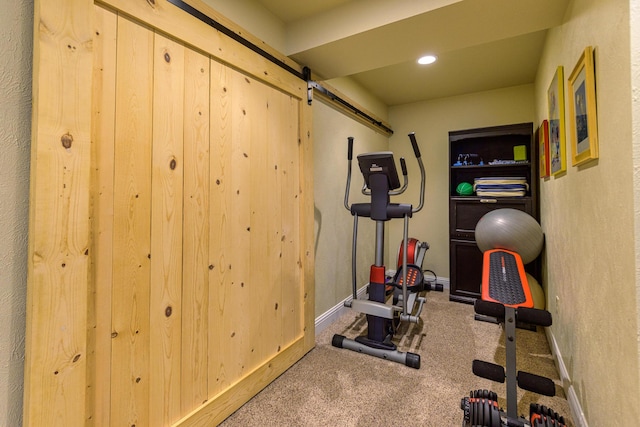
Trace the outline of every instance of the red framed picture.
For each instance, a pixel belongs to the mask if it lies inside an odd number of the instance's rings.
[[[550,165],[549,142],[549,124],[547,120],[543,120],[543,121],[538,131],[539,145],[539,159],[540,163],[539,168],[540,174],[540,178],[548,178],[550,175]]]

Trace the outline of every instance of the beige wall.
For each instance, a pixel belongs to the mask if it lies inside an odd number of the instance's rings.
[[[544,286],[547,290],[548,306],[554,317],[554,324],[551,329],[551,342],[555,341],[573,388],[589,424],[593,426],[611,425],[612,414],[616,419],[616,425],[636,425],[640,412],[635,397],[640,391],[638,374],[637,259],[635,248],[634,222],[637,218],[632,200],[634,189],[631,100],[629,25],[629,3],[622,1],[576,0],[569,5],[564,24],[549,32],[536,80],[536,110],[538,123],[547,116],[546,92],[556,67],[562,64],[565,75],[565,96],[568,97],[567,79],[584,48],[589,44],[595,48],[598,120],[599,160],[579,168],[571,166],[569,136],[567,131],[567,175],[543,181],[541,187],[541,217],[546,239]],[[567,98],[565,105],[567,124],[570,120]]]
[[[3,5],[3,11],[0,15],[0,56],[5,59],[0,62],[0,146],[2,150],[0,163],[0,274],[0,426],[21,426],[23,380],[27,252],[29,183],[30,136],[31,116],[31,87],[33,8],[32,2],[9,2]]]
[[[432,270],[440,277],[449,278],[448,171],[449,156],[448,151],[448,131],[534,121],[533,85],[526,85],[503,89],[391,107],[389,114],[389,120],[395,132],[390,141],[390,150],[394,151],[398,157],[403,156],[407,159],[411,183],[417,183],[419,178],[418,170],[407,134],[414,131],[419,143],[427,177],[424,209],[415,215],[410,224],[410,235],[422,241],[427,241],[431,247],[427,254],[423,267]],[[390,252],[394,254],[402,237],[402,222],[390,224]],[[413,185],[401,199],[417,204],[419,187]]]

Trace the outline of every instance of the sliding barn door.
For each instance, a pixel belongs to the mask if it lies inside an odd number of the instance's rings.
[[[35,67],[34,91],[46,97],[34,105],[34,151],[31,226],[31,250],[24,425],[209,426],[219,423],[313,347],[312,211],[310,114],[306,99],[306,83],[166,1],[112,1],[102,4],[58,1],[39,3],[36,13],[36,61],[54,68]],[[65,99],[63,92],[75,83],[77,96]],[[70,66],[59,60],[62,53],[72,62],[73,76],[64,72]],[[61,135],[59,144],[48,144],[56,132]]]

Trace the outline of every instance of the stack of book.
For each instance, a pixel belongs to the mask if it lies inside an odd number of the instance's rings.
[[[484,177],[474,179],[474,190],[477,196],[483,197],[520,197],[525,196],[528,189],[528,185],[525,177]]]

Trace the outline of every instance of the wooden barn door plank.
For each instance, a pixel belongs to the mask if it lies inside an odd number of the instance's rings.
[[[113,271],[113,221],[114,183],[115,106],[117,14],[99,7],[95,8],[94,63],[92,123],[93,173],[92,215],[93,219],[92,260],[93,265],[94,291],[90,301],[91,329],[96,333],[88,335],[94,339],[92,363],[89,373],[92,377],[90,382],[95,395],[89,411],[93,425],[102,426],[110,426],[111,344],[111,315]]]
[[[118,24],[117,79],[116,97],[114,207],[114,260],[112,306],[112,374],[111,393],[111,425],[144,426],[149,424],[149,398],[151,378],[149,346],[151,330],[149,311],[150,302],[151,252],[151,164],[153,69],[153,32],[121,16]]]
[[[246,305],[244,316],[245,322],[249,327],[247,339],[249,345],[245,350],[250,357],[248,367],[253,368],[276,353],[278,343],[271,339],[275,306],[273,296],[269,294],[270,283],[268,272],[268,255],[272,248],[267,245],[269,233],[266,206],[269,195],[267,167],[268,153],[267,129],[269,93],[269,88],[261,82],[246,77],[242,88],[244,104],[241,128],[247,131],[245,137],[248,141],[248,153],[251,162],[249,186],[250,190],[249,217],[250,230],[248,236],[250,247],[248,255],[248,282],[245,293]]]
[[[182,285],[183,170],[184,88],[184,46],[156,33],[154,47],[152,166],[150,322],[150,366],[151,370],[150,387],[150,425],[159,426],[166,425],[180,418],[181,403],[180,399]]]
[[[92,4],[85,1],[71,2],[60,0],[34,2],[34,67],[33,90],[28,276],[24,403],[23,421],[26,426],[52,426],[83,425],[86,416],[87,376],[87,328],[90,228],[91,102],[92,68]]]
[[[264,333],[267,344],[267,357],[279,353],[285,346],[281,335],[282,325],[282,313],[288,309],[283,305],[282,294],[282,288],[292,285],[283,283],[282,266],[283,261],[282,244],[282,212],[289,208],[282,205],[281,200],[280,176],[282,169],[280,158],[282,151],[283,135],[281,131],[282,118],[287,112],[282,103],[290,100],[290,96],[271,88],[268,94],[264,116],[266,127],[262,136],[258,141],[263,146],[265,162],[263,176],[265,198],[262,204],[260,214],[264,216],[267,229],[267,235],[264,242],[266,249],[263,253],[264,262],[263,279],[260,285],[265,300],[263,317],[265,328]]]
[[[222,328],[225,333],[218,349],[223,362],[223,368],[230,382],[227,386],[241,378],[248,371],[252,356],[247,350],[250,344],[251,335],[251,326],[248,320],[251,282],[250,243],[251,170],[250,122],[247,116],[248,110],[247,102],[249,95],[244,91],[249,80],[238,72],[230,70],[228,90],[230,103],[232,145],[231,146],[230,166],[225,173],[225,178],[230,182],[230,221],[226,224],[230,229],[230,239],[222,249],[230,255],[228,280],[224,283],[226,299],[222,314]]]
[[[210,71],[209,58],[188,48],[185,52],[184,166],[183,280],[182,363],[181,384],[182,413],[187,413],[205,402],[208,398],[208,345],[209,275],[214,266],[209,261],[209,195],[211,183],[209,177],[209,103],[209,81]]]
[[[314,276],[315,266],[314,262],[315,258],[314,244],[315,244],[314,212],[313,155],[313,118],[312,109],[305,102],[298,102],[298,124],[297,128],[299,149],[297,161],[300,193],[301,199],[298,204],[298,221],[300,244],[300,276],[303,295],[303,301],[297,316],[303,320],[304,346],[307,352],[315,346],[315,280]]]
[[[230,225],[233,217],[233,208],[231,204],[232,183],[231,179],[232,121],[230,110],[230,102],[228,74],[230,70],[219,62],[212,60],[210,64],[211,75],[210,138],[210,215],[208,219],[210,226],[210,256],[209,293],[208,362],[208,393],[210,397],[217,394],[232,382],[228,379],[228,368],[223,357],[223,340],[230,336],[229,328],[224,326],[224,308],[232,306],[228,283],[231,281],[231,253],[225,250],[232,242]]]
[[[288,261],[282,265],[284,283],[296,283],[295,287],[282,288],[283,296],[287,310],[283,315],[282,335],[284,340],[289,342],[304,335],[303,312],[304,285],[302,271],[304,264],[301,240],[303,236],[301,226],[300,207],[302,200],[301,186],[303,181],[298,163],[300,159],[300,147],[297,136],[298,131],[297,127],[288,133],[289,138],[283,144],[283,171],[281,204],[290,208],[283,211],[282,221],[283,237],[283,259]],[[293,108],[295,113],[297,105]]]

